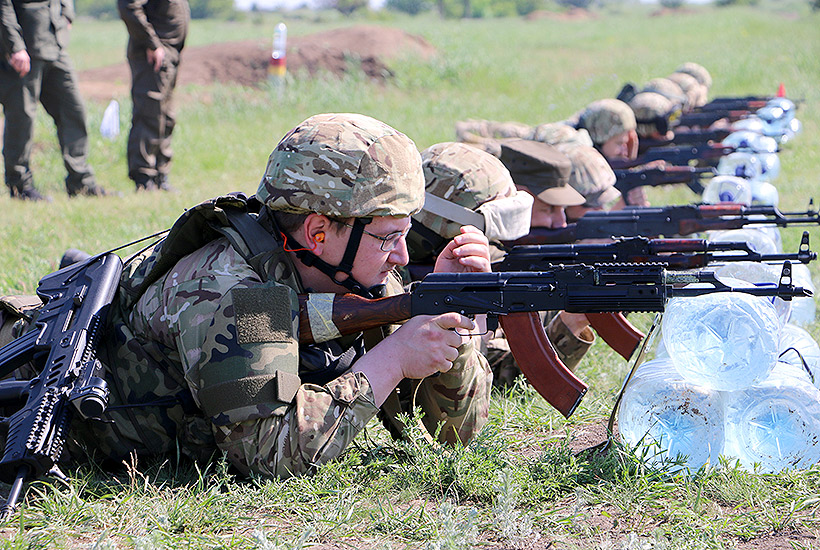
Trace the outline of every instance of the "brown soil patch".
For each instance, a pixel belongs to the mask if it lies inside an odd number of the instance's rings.
[[[405,55],[428,59],[435,54],[435,48],[422,38],[398,29],[374,26],[355,26],[311,35],[288,38],[287,66],[290,73],[314,75],[323,71],[340,76],[352,70],[361,70],[370,78],[381,81],[394,75],[387,62]],[[214,83],[232,83],[244,86],[255,86],[266,80],[270,55],[270,42],[261,39],[215,44],[183,50],[178,80],[179,87],[188,84],[206,85]],[[81,92],[85,98],[107,100],[116,95],[129,93],[130,77],[127,62],[119,64],[87,70],[79,74]]]
[[[549,19],[561,21],[580,20],[597,19],[598,15],[586,9],[574,7],[562,12],[555,12],[543,10],[537,10],[532,12],[525,17],[526,20],[530,20]]]

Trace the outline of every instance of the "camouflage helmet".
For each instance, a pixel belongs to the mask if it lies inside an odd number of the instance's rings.
[[[588,132],[583,129],[577,129],[567,123],[561,122],[554,122],[552,123],[543,123],[533,128],[530,136],[525,138],[530,140],[539,142],[554,146],[563,143],[569,143],[592,146],[593,144]]]
[[[509,171],[498,158],[480,149],[463,143],[447,142],[433,145],[421,153],[427,193],[444,199],[471,210],[475,210],[484,203],[497,199],[516,195],[516,189]],[[413,221],[421,224],[446,239],[450,239],[459,234],[462,224],[423,209],[413,216]]]
[[[688,98],[682,89],[679,84],[667,78],[660,77],[652,79],[645,84],[641,91],[646,92],[653,92],[658,93],[669,99],[679,108],[683,109],[688,107]]]
[[[677,72],[669,75],[667,78],[678,84],[683,91],[687,99],[687,108],[691,109],[705,104],[707,93],[706,87],[700,84],[696,78],[686,73]]]
[[[688,74],[694,77],[699,83],[707,88],[707,91],[712,85],[712,79],[710,74],[706,68],[694,62],[687,62],[678,67],[675,72]]]
[[[419,211],[423,203],[424,185],[420,154],[410,138],[382,122],[361,114],[341,114],[331,113],[312,116],[291,130],[279,143],[271,154],[256,196],[272,210],[296,213],[318,213],[336,217],[409,216]]]
[[[585,110],[581,113],[578,124],[580,128],[586,129],[595,145],[602,145],[614,136],[636,129],[636,122],[634,113],[626,103],[617,99],[606,98],[594,102],[588,105]]]
[[[653,92],[640,92],[630,100],[629,105],[634,112],[637,123],[637,132],[640,137],[646,137],[650,136],[656,132],[664,133],[668,130],[670,114],[675,111],[675,106],[672,101],[660,94]]]
[[[569,185],[581,194],[585,199],[583,206],[596,209],[607,208],[621,197],[620,193],[614,186],[616,179],[614,172],[602,154],[592,147],[572,145],[560,145],[556,147],[567,156],[573,165],[569,179]]]

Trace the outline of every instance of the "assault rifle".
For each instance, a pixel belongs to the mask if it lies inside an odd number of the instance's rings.
[[[659,139],[641,138],[639,141],[639,154],[641,155],[649,149],[667,146],[698,146],[703,147],[713,143],[720,143],[733,131],[727,127],[726,129],[707,129],[703,130],[675,131],[673,139]]]
[[[613,159],[608,162],[613,169],[622,169],[631,168],[657,160],[663,160],[672,165],[686,165],[694,161],[701,161],[707,164],[716,166],[720,158],[735,151],[735,148],[716,144],[708,144],[704,145],[678,146],[665,146],[652,148],[645,151],[643,155],[631,160],[623,159]]]
[[[655,168],[635,169],[620,169],[614,170],[616,178],[615,188],[620,191],[626,202],[628,192],[632,189],[643,186],[656,186],[672,184],[685,184],[694,192],[699,195],[703,193],[704,189],[701,179],[705,174],[714,175],[715,169],[711,167],[673,166],[663,166]]]
[[[713,99],[704,105],[699,107],[699,111],[728,110],[745,110],[752,111],[766,106],[769,101],[776,99],[781,96],[746,96],[744,97],[718,97]],[[796,105],[804,102],[803,99],[790,100]]]
[[[506,242],[506,246],[542,244],[563,244],[585,239],[604,239],[623,236],[668,237],[689,235],[710,230],[721,230],[736,229],[752,225],[775,225],[781,227],[796,225],[820,225],[820,215],[813,207],[813,200],[810,200],[808,209],[804,212],[780,212],[775,206],[749,206],[733,203],[706,205],[700,204],[653,207],[627,207],[622,210],[608,211],[588,211],[575,222],[563,228],[551,229],[537,227],[531,229],[529,234],[514,241]]]
[[[762,262],[779,262],[788,261],[806,264],[817,259],[817,253],[810,250],[808,232],[804,230],[797,253],[790,254],[760,254],[746,242],[720,242],[701,239],[651,239],[644,237],[621,237],[610,243],[589,243],[515,246],[498,262],[493,263],[493,271],[544,271],[556,265],[575,265],[580,264],[595,265],[603,263],[659,263],[676,270],[701,268],[713,263],[745,261]]]
[[[416,315],[434,315],[451,312],[467,315],[487,314],[488,330],[495,330],[499,322],[509,342],[515,360],[534,388],[554,407],[567,418],[573,413],[588,387],[561,363],[548,341],[538,311],[556,310],[583,313],[662,311],[669,297],[692,296],[721,292],[740,292],[760,296],[778,296],[789,301],[792,297],[811,296],[811,291],[791,285],[791,263],[785,262],[778,285],[754,287],[731,287],[718,280],[712,272],[671,273],[659,264],[627,264],[559,266],[543,272],[432,273],[419,282],[410,293],[372,300],[350,294],[340,295],[314,294],[300,295],[300,344],[314,343],[312,326],[321,326],[325,334],[330,320],[335,329],[332,338],[405,321]],[[707,283],[698,285],[680,286],[688,283]],[[329,313],[328,302],[333,303]]]
[[[800,262],[806,264],[816,259],[817,254],[809,249],[809,233],[804,231],[797,254],[761,254],[752,249],[747,242],[712,242],[701,239],[648,239],[644,237],[620,238],[611,243],[590,243],[516,246],[509,250],[503,259],[493,264],[493,271],[545,271],[557,265],[574,265],[581,264],[594,265],[606,263],[658,263],[675,270],[700,268],[712,263],[743,261],[766,262]],[[626,359],[630,358],[637,348],[644,335],[621,314],[586,314],[590,324],[609,346]]]
[[[9,496],[0,513],[0,517],[7,518],[14,510],[26,479],[40,477],[47,472],[63,478],[57,466],[72,415],[78,413],[83,419],[99,419],[106,409],[108,401],[108,387],[102,377],[102,366],[95,356],[96,341],[119,282],[122,266],[121,258],[109,252],[57,271],[41,279],[37,293],[44,303],[35,320],[33,329],[0,349],[0,377],[4,377],[31,360],[40,370],[39,376],[29,381],[8,380],[0,382],[0,401],[23,404],[18,411],[0,422],[8,431],[0,466],[0,480],[12,484]]]
[[[717,109],[702,111],[694,111],[682,114],[675,122],[676,125],[687,127],[707,127],[721,119],[726,119],[731,122],[734,122],[751,116],[752,112],[748,110],[741,110]]]

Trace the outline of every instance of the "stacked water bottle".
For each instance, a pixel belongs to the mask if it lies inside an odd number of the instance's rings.
[[[782,322],[788,319],[789,309],[767,299],[744,295],[717,294],[691,298],[677,298],[670,301],[661,326],[662,341],[653,359],[640,365],[626,387],[618,417],[621,438],[629,445],[645,449],[648,462],[658,464],[677,458],[693,471],[706,464],[717,465],[719,455],[738,460],[742,466],[752,470],[758,464],[761,472],[772,472],[784,469],[807,467],[820,460],[820,347],[805,330],[794,324]],[[731,280],[733,285],[744,284],[739,280]]]
[[[704,192],[703,201],[707,203],[723,202],[744,202],[766,205],[777,206],[779,197],[773,182],[779,174],[780,163],[777,152],[781,146],[789,142],[802,131],[802,125],[796,117],[796,106],[791,100],[781,97],[771,100],[751,116],[734,122],[731,127],[732,132],[723,141],[721,145],[734,148],[734,152],[721,158],[717,167],[716,174]],[[741,191],[736,189],[737,185],[748,187],[748,196],[745,200],[737,201],[733,198]]]
[[[618,416],[621,440],[641,450],[649,463],[660,464],[676,458],[694,471],[706,464],[716,465],[721,455],[752,470],[757,464],[764,473],[809,466],[820,461],[820,347],[802,326],[815,322],[815,298],[796,298],[789,302],[737,294],[714,294],[692,298],[676,298],[669,302],[661,327],[662,337],[655,353],[655,358],[640,365],[626,386]],[[703,203],[731,202],[777,206],[779,193],[771,182],[780,170],[776,150],[799,132],[801,124],[794,117],[794,103],[779,98],[744,123],[722,143],[736,147],[736,152],[724,157],[703,195]],[[709,267],[732,285],[778,283],[782,266],[751,262],[733,262]],[[709,233],[711,241],[741,241],[760,254],[775,254],[784,251],[778,227],[760,227]],[[793,263],[793,284],[815,291],[808,266]]]

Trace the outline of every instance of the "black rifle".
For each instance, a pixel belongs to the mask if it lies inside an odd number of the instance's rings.
[[[615,187],[627,202],[627,193],[632,189],[643,186],[656,186],[672,184],[686,184],[691,190],[699,195],[703,193],[704,189],[700,179],[706,175],[714,175],[715,169],[711,167],[673,166],[663,166],[655,168],[633,169],[614,169],[616,179]]]
[[[14,510],[26,479],[39,477],[49,472],[63,478],[57,467],[71,417],[75,412],[85,419],[99,419],[108,404],[108,386],[101,377],[103,368],[96,356],[96,342],[117,287],[122,269],[122,262],[116,254],[108,253],[62,269],[42,278],[36,292],[44,303],[34,322],[34,327],[21,337],[0,349],[0,377],[8,376],[17,368],[31,361],[41,372],[32,380],[7,380],[0,382],[0,400],[5,403],[25,400],[24,406],[9,417],[0,419],[0,423],[9,429],[0,465],[0,479],[12,485],[8,498],[0,513],[6,519]]]
[[[693,127],[691,126],[703,127],[707,127],[721,119],[726,119],[731,122],[737,121],[752,115],[752,111],[746,110],[713,109],[705,111],[694,111],[682,114],[675,122],[676,126]]]
[[[626,236],[664,237],[684,236],[706,231],[736,229],[752,225],[775,225],[783,228],[792,225],[820,225],[820,215],[813,207],[813,201],[809,201],[809,208],[804,212],[781,212],[774,206],[746,206],[734,203],[707,205],[674,205],[659,207],[627,207],[622,210],[604,211],[588,211],[574,223],[558,229],[532,228],[529,234],[514,241],[505,243],[507,246],[541,244],[563,244],[585,239],[602,239]]]
[[[624,169],[639,166],[657,160],[663,160],[672,165],[688,165],[695,160],[711,166],[716,166],[721,157],[736,151],[733,147],[724,146],[717,144],[707,144],[705,145],[677,146],[669,146],[657,147],[646,150],[644,154],[632,160],[622,159],[613,159],[608,162],[613,169]]]
[[[544,271],[556,265],[572,265],[581,264],[594,265],[604,263],[661,263],[674,270],[699,268],[718,262],[752,261],[757,262],[780,262],[787,261],[807,264],[817,258],[817,254],[809,249],[809,232],[803,232],[798,252],[791,254],[759,254],[747,242],[718,242],[701,239],[649,239],[645,237],[620,238],[611,243],[588,243],[514,246],[499,262],[493,263],[493,271]]]
[[[713,99],[704,105],[697,108],[701,111],[724,110],[745,110],[752,111],[764,107],[770,101],[778,98],[775,96],[746,96],[744,97],[718,97]],[[803,98],[791,101],[796,105],[804,102]]]
[[[487,314],[488,330],[495,330],[500,322],[517,363],[535,389],[563,415],[571,416],[588,387],[562,364],[549,344],[537,312],[557,310],[590,314],[617,312],[663,311],[668,298],[726,292],[738,292],[761,296],[778,296],[789,301],[792,297],[811,296],[811,291],[791,285],[791,263],[785,261],[778,285],[747,287],[731,287],[718,280],[712,272],[671,273],[660,264],[624,264],[560,266],[542,272],[432,273],[416,284],[411,293],[370,300],[351,294],[334,296],[331,321],[341,336],[404,321],[416,315],[434,315],[451,312],[467,315]],[[311,294],[300,295],[300,343],[311,343],[314,337],[311,328]],[[322,306],[322,323],[328,323]],[[689,283],[708,283],[704,284],[683,286]]]
[[[678,147],[691,145],[694,146],[705,147],[712,143],[721,143],[732,131],[728,129],[697,130],[683,131],[675,131],[672,139],[659,139],[641,138],[639,141],[639,155],[644,154],[646,150],[659,147],[674,146]]]

